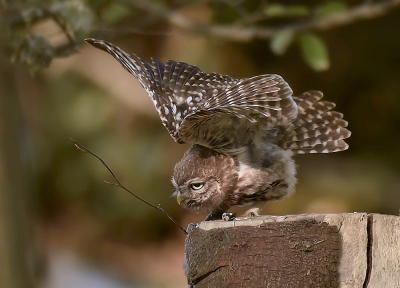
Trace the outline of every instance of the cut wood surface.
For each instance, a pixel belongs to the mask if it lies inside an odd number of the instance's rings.
[[[189,225],[186,243],[186,270],[189,286],[194,288],[215,287],[321,287],[400,288],[400,217],[388,215],[357,213],[344,213],[342,214],[310,214],[279,216],[262,216],[255,218],[237,218],[232,221],[211,221]]]

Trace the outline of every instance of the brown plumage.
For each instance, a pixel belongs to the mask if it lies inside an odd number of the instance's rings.
[[[254,203],[244,216],[257,215],[266,202],[280,199],[293,193],[296,180],[296,167],[292,156],[296,154],[313,153],[328,153],[346,150],[349,146],[343,141],[351,134],[346,128],[347,122],[342,119],[343,115],[331,110],[336,106],[332,102],[320,101],[324,94],[317,91],[306,92],[297,97],[292,97],[292,90],[281,76],[273,74],[262,75],[244,79],[236,79],[215,73],[208,74],[195,66],[169,60],[165,64],[154,58],[151,65],[134,54],[130,55],[115,45],[101,40],[87,39],[88,43],[110,54],[121,63],[123,67],[136,77],[152,99],[164,126],[176,142],[193,144],[175,168],[172,182],[175,188],[174,194],[183,207],[199,212],[210,212],[208,219],[214,219],[233,206]]]

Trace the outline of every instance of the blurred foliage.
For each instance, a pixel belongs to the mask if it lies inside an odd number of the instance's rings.
[[[342,1],[328,1],[324,4],[322,5],[317,8],[315,12],[317,16],[323,17],[333,13],[342,12],[346,11],[348,8],[346,2]]]
[[[26,64],[32,73],[41,68],[48,67],[55,56],[65,56],[60,51],[54,52],[58,45],[65,45],[72,50],[85,38],[91,33],[96,22],[96,17],[92,7],[83,0],[71,0],[67,1],[51,0],[25,0],[20,2],[3,3],[4,14],[2,18],[2,23],[7,31],[8,37],[7,41],[14,49],[12,59],[21,63]],[[37,35],[35,31],[38,25],[48,20],[53,21],[62,31],[66,36],[69,43],[65,44],[53,43],[51,39],[53,35],[44,33],[44,35]]]
[[[132,12],[131,9],[122,3],[111,3],[109,9],[106,10],[103,14],[101,18],[103,22],[107,25],[114,25],[127,18],[131,15]]]
[[[313,212],[345,212],[360,211],[397,214],[400,206],[400,152],[395,148],[400,146],[400,53],[400,38],[396,36],[400,28],[400,14],[398,9],[379,18],[321,30],[310,24],[370,3],[361,1],[268,1],[218,0],[166,1],[54,0],[26,1],[2,1],[0,28],[0,64],[14,60],[14,66],[0,65],[0,70],[12,80],[8,81],[18,93],[14,115],[22,115],[22,123],[18,130],[20,156],[26,189],[40,221],[62,228],[64,218],[72,218],[74,233],[93,233],[78,246],[85,253],[93,255],[101,253],[100,241],[113,241],[141,245],[164,241],[179,231],[163,214],[141,203],[121,189],[104,184],[102,180],[113,181],[110,175],[96,159],[75,149],[69,138],[73,138],[103,158],[127,187],[153,204],[159,204],[183,224],[205,218],[181,210],[171,195],[173,189],[170,180],[174,165],[182,156],[188,146],[175,144],[166,131],[140,85],[106,54],[83,44],[83,38],[92,37],[108,40],[147,59],[153,56],[162,60],[172,59],[198,65],[207,72],[217,72],[238,78],[270,73],[282,75],[297,94],[312,89],[324,91],[325,100],[337,103],[336,110],[344,114],[352,134],[348,151],[331,155],[308,155],[295,157],[299,164],[299,183],[296,193],[290,198],[268,205],[265,213],[278,214]],[[208,27],[228,26],[234,29],[251,29],[255,27],[276,31],[267,37],[238,42],[189,27],[183,32],[168,20],[168,13],[161,16],[142,6],[151,3],[163,11],[172,11]]]
[[[265,7],[264,12],[267,16],[272,17],[285,17],[302,16],[306,16],[310,14],[310,11],[308,7],[304,5],[285,5],[278,3],[271,3]]]
[[[34,72],[39,69],[45,67],[49,67],[54,56],[53,49],[50,42],[45,38],[39,35],[32,34],[24,37],[21,42],[17,47],[12,58],[12,62],[17,61],[26,65],[29,66],[31,72]]]
[[[140,0],[125,1],[95,0],[88,1],[82,0],[22,0],[14,2],[2,1],[4,20],[2,26],[9,36],[5,40],[12,48],[12,59],[28,66],[32,73],[43,67],[48,67],[54,57],[68,56],[76,51],[76,47],[82,44],[82,40],[96,33],[100,38],[108,32],[128,35],[135,31],[135,25],[121,31],[118,24],[129,22],[128,18],[137,17],[138,13],[145,19],[144,24],[138,25],[139,30],[148,24],[157,21],[155,15],[165,8],[164,17],[168,18],[172,10],[168,10],[168,6],[177,7],[177,11],[201,4],[210,4],[214,9],[214,24],[223,24],[236,26],[240,28],[252,27],[256,24],[258,28],[278,29],[282,27],[286,28],[266,37],[266,41],[271,39],[270,50],[278,56],[285,54],[291,44],[297,44],[304,55],[304,59],[309,66],[317,71],[327,70],[329,66],[329,55],[327,46],[321,38],[314,34],[306,33],[298,33],[298,27],[313,21],[320,20],[338,13],[347,12],[351,7],[344,1],[327,1],[315,4],[314,1],[304,1],[300,4],[267,3],[263,1],[225,1],[219,0],[182,2],[178,1],[157,1],[154,7],[147,11],[139,11],[146,5],[140,4]],[[41,22],[51,20],[65,36],[63,40],[54,41],[55,36],[51,34],[37,35],[35,29]],[[312,30],[314,25],[309,25],[308,30]],[[294,40],[299,37],[299,42]]]

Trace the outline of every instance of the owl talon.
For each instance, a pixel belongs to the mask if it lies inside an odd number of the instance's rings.
[[[224,212],[222,211],[217,211],[213,212],[210,212],[209,214],[204,221],[210,221],[217,220],[221,220],[223,216]]]
[[[245,211],[247,212],[243,214],[242,217],[248,218],[252,218],[260,216],[258,215],[260,214],[256,211]]]
[[[222,219],[225,221],[231,221],[235,219],[236,217],[236,213],[228,212],[226,212],[222,214]]]

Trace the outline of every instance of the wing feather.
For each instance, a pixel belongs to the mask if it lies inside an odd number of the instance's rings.
[[[196,66],[170,60],[164,63],[152,57],[152,65],[135,54],[129,54],[117,46],[102,40],[87,39],[86,42],[112,55],[128,71],[137,78],[152,100],[159,114],[163,124],[175,141],[194,144],[195,143],[224,151],[236,149],[235,144],[242,145],[244,141],[252,141],[249,135],[253,130],[262,129],[271,121],[276,125],[288,123],[296,118],[298,111],[297,105],[292,96],[292,91],[288,84],[279,75],[267,74],[244,79],[235,79],[228,76],[215,73],[207,74]],[[309,104],[313,99],[302,99],[298,101],[302,109],[306,109],[314,103]],[[310,120],[305,118],[300,120],[306,122]]]
[[[183,121],[179,132],[179,136],[182,141],[189,143],[195,143],[225,152],[233,150],[243,145],[243,141],[248,141],[239,138],[246,138],[251,133],[258,129],[264,129],[270,119],[275,124],[286,124],[295,119],[297,115],[297,106],[292,97],[292,91],[286,82],[281,76],[267,74],[245,79],[239,81],[234,85],[226,89],[207,100],[203,106],[193,113],[188,115]],[[238,143],[237,147],[231,144]],[[220,131],[224,131],[223,135]]]

